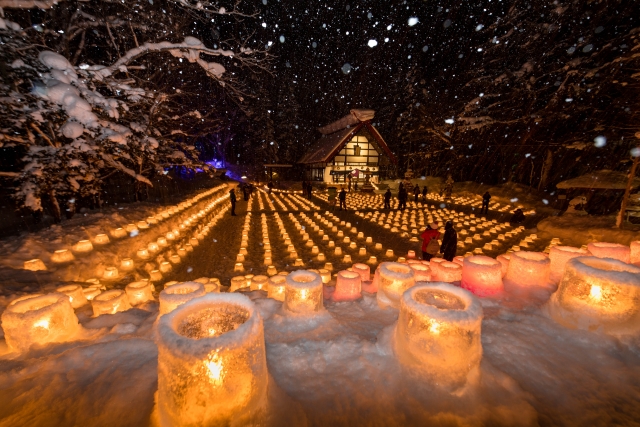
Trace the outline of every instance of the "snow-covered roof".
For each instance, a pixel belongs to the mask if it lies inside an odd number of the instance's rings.
[[[327,135],[357,124],[361,122],[373,120],[375,114],[375,110],[363,109],[352,109],[349,114],[338,120],[318,129],[323,135]]]
[[[392,163],[397,163],[396,159],[389,149],[386,143],[380,134],[368,120],[360,122],[354,127],[348,127],[341,129],[329,134],[325,134],[312,145],[307,152],[298,163],[304,164],[327,163],[341,150],[343,146],[361,131],[366,131],[372,137],[370,141],[373,145],[378,147],[380,152],[384,153]],[[368,112],[373,110],[364,110]]]
[[[611,189],[624,190],[626,187],[628,179],[628,174],[621,172],[606,170],[600,170],[558,183],[556,187],[560,189],[576,188],[597,189]],[[640,178],[634,178],[632,184],[632,188],[640,187]]]

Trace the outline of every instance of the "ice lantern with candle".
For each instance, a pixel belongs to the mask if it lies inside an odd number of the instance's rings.
[[[335,291],[333,294],[332,299],[339,302],[346,301],[353,301],[361,298],[362,279],[360,274],[355,271],[344,270],[338,273],[336,282]]]
[[[504,290],[502,279],[502,266],[500,262],[492,258],[484,256],[470,256],[463,260],[461,287],[470,291],[479,296],[487,296],[499,293]]]
[[[413,270],[408,265],[391,262],[386,262],[379,265],[379,280],[376,284],[377,286],[377,301],[382,306],[391,306],[398,308],[402,294],[408,289],[415,285],[415,279]]]
[[[196,282],[183,282],[169,286],[159,293],[159,313],[161,316],[171,312],[181,305],[193,299],[207,295],[203,284]]]
[[[595,257],[616,259],[626,263],[630,263],[630,247],[625,245],[615,243],[599,242],[588,243],[587,247],[588,251]]]
[[[479,301],[469,292],[450,284],[434,282],[415,286],[403,294],[400,303],[400,312],[395,331],[394,345],[396,355],[401,364],[407,367],[413,372],[429,377],[437,384],[444,387],[459,387],[465,383],[468,373],[478,366],[482,357],[481,328],[483,313]]]
[[[550,267],[550,278],[552,282],[556,283],[560,281],[564,274],[566,265],[569,260],[578,257],[591,255],[586,249],[567,246],[552,246],[549,251]]]
[[[285,289],[284,308],[290,312],[300,314],[313,314],[323,309],[323,287],[320,275],[311,271],[303,270],[299,270],[291,273],[286,276]]]
[[[52,293],[22,300],[8,306],[2,314],[1,320],[6,342],[9,348],[14,351],[27,351],[31,345],[65,341],[72,338],[80,327],[77,317],[67,295],[59,293]]]
[[[519,286],[527,287],[546,286],[549,279],[550,269],[550,261],[544,253],[538,252],[518,251],[510,254],[510,258],[505,279]]]
[[[567,327],[602,331],[617,334],[634,333],[640,331],[640,268],[614,259],[602,259],[594,257],[579,257],[571,259],[567,262],[564,275],[556,292],[552,295],[547,307],[549,313],[554,320]]]
[[[216,293],[189,302],[159,319],[157,332],[158,360],[158,382],[157,411],[160,425],[187,426],[256,425],[264,415],[268,377],[262,319],[252,302],[242,294]]]

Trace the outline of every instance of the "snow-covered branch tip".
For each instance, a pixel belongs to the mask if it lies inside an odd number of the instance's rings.
[[[242,17],[246,17],[250,18],[258,16],[258,11],[249,14],[238,11],[238,5],[242,3],[242,0],[237,0],[234,6],[233,10],[228,10],[224,7],[220,7],[216,4],[212,2],[202,1],[176,0],[176,4],[177,3],[184,7],[213,14],[224,15],[230,15]]]

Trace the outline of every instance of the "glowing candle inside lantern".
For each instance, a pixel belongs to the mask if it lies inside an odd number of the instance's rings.
[[[594,256],[601,258],[607,258],[616,259],[626,263],[630,263],[630,247],[625,245],[613,243],[599,242],[595,242],[593,243],[589,243],[587,246],[588,251]]]
[[[586,256],[590,255],[589,251],[581,248],[566,246],[552,246],[549,251],[550,267],[550,280],[556,283],[560,281],[564,275],[566,263],[571,259],[582,256]]]
[[[147,248],[149,252],[154,253],[158,252],[160,249],[160,247],[158,243],[154,242],[150,242],[149,244],[148,242]]]
[[[105,314],[114,314],[118,312],[125,311],[131,308],[127,295],[123,290],[115,289],[104,292],[97,296],[91,301],[94,317],[96,317]]]
[[[47,269],[43,261],[39,259],[31,259],[33,260],[25,261],[24,263],[24,267],[22,267],[26,270],[35,271],[42,271],[47,270]]]
[[[413,263],[409,264],[410,268],[414,271],[414,280],[417,282],[425,282],[431,280],[431,270],[429,266],[419,263]]]
[[[459,264],[443,260],[442,262],[436,262],[432,263],[431,272],[431,280],[451,283],[456,282],[460,282],[462,277],[462,268]]]
[[[129,234],[128,233],[125,229],[121,228],[117,228],[110,231],[111,236],[117,239],[125,237]]]
[[[159,320],[157,341],[158,351],[158,390],[157,405],[160,424],[173,426],[254,425],[264,414],[268,377],[262,320],[253,303],[242,294],[211,294],[186,304]]]
[[[181,305],[193,299],[201,297],[206,294],[203,284],[196,282],[182,282],[168,287],[161,291],[159,295],[159,313],[161,316],[171,312]]]
[[[61,293],[68,296],[71,304],[74,309],[79,308],[87,304],[87,299],[84,294],[82,286],[77,285],[66,285],[56,289],[56,292]]]
[[[314,272],[303,270],[299,270],[291,273],[286,276],[286,282],[284,308],[290,312],[301,314],[313,314],[323,309],[323,294],[322,281],[320,276]]]
[[[404,292],[415,285],[414,271],[408,265],[391,262],[386,262],[379,265],[379,283],[377,283],[378,292],[377,297],[378,303],[383,306],[389,305],[398,308],[400,299]]]
[[[130,258],[123,258],[121,261],[120,265],[120,269],[123,271],[130,271],[134,269],[134,263],[132,259]]]
[[[551,297],[547,306],[548,312],[554,320],[567,327],[601,331],[616,334],[634,334],[640,332],[640,268],[615,259],[591,257],[577,257],[569,260],[566,265],[565,272],[557,290]]]
[[[164,237],[159,237],[157,240],[158,245],[161,247],[166,247],[168,244],[167,239]]]
[[[469,292],[452,285],[441,283],[431,283],[415,286],[403,294],[400,304],[400,313],[395,332],[395,353],[401,364],[413,372],[424,376],[440,387],[449,388],[457,388],[465,383],[470,370],[478,367],[482,357],[481,328],[483,313],[479,301]]]
[[[34,344],[42,344],[66,341],[73,338],[75,334],[80,328],[76,315],[67,295],[59,293],[46,294],[27,298],[22,298],[18,301],[8,305],[2,314],[1,319],[5,340],[10,351],[25,352]]]
[[[333,301],[353,301],[361,297],[361,285],[362,279],[359,273],[354,271],[340,271],[337,276],[335,291],[332,296]]]
[[[147,281],[137,281],[131,283],[126,286],[125,291],[131,305],[136,306],[144,303],[148,301],[154,301],[153,295],[154,287],[151,282]]]
[[[510,259],[505,279],[518,286],[525,287],[546,286],[549,279],[550,267],[550,261],[543,253],[537,252],[519,251],[512,253]]]
[[[487,296],[496,294],[502,292],[504,288],[502,280],[502,266],[500,262],[492,258],[484,256],[471,256],[464,259],[462,268],[461,287],[470,291],[479,296]]]
[[[253,277],[250,288],[252,290],[267,290],[268,277],[263,275],[258,275]]]

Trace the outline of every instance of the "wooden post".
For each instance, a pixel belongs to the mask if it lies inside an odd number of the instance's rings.
[[[624,216],[627,206],[628,201],[632,186],[633,180],[635,177],[636,171],[640,156],[634,156],[631,170],[629,174],[627,183],[625,191],[621,205],[620,211],[617,217],[616,224],[616,228],[621,228],[624,220]]]

